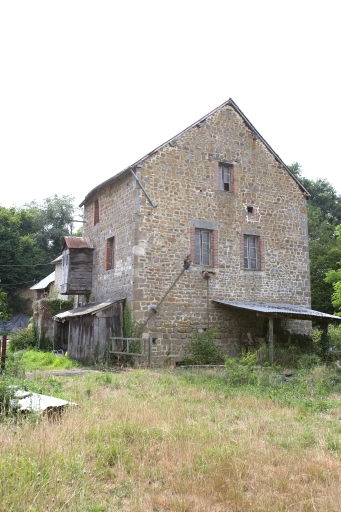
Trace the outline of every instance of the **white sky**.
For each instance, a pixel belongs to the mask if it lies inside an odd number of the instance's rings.
[[[0,4],[0,204],[4,206],[19,205],[54,195],[74,195],[78,205],[92,188],[123,169],[212,110],[231,97],[272,147],[286,163],[300,162],[306,178],[327,178],[341,194],[339,146],[341,107],[340,37],[338,3],[334,1],[298,0],[275,1],[211,0],[136,1],[82,0],[2,0]]]

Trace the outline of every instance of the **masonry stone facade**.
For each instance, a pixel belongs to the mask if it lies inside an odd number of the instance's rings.
[[[144,332],[153,338],[154,362],[158,363],[169,357],[180,360],[189,333],[193,330],[219,326],[218,339],[233,355],[239,348],[241,335],[246,332],[262,335],[266,330],[264,318],[245,312],[229,309],[213,300],[255,301],[269,303],[283,303],[310,307],[310,293],[306,191],[248,120],[233,101],[229,101],[127,169],[93,189],[84,200],[84,236],[94,249],[92,292],[90,302],[126,297],[136,320],[145,324]],[[183,272],[184,261],[189,255],[192,265]],[[287,324],[288,329],[306,328],[297,323]],[[175,285],[171,287],[182,271]]]

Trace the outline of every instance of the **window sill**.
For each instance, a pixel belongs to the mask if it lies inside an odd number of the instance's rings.
[[[249,274],[265,275],[265,271],[264,270],[256,269],[240,269],[240,274],[243,275]]]
[[[192,263],[192,265],[191,266],[199,271],[204,272],[206,271],[212,273],[216,273],[218,269],[217,268],[217,267],[206,265],[201,265]]]

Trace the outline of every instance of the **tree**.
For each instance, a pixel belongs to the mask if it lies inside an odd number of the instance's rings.
[[[42,204],[34,201],[25,205],[27,212],[33,215],[34,221],[33,230],[34,228],[34,237],[38,245],[44,253],[46,258],[50,261],[56,258],[61,253],[61,245],[63,236],[72,235],[72,224],[75,214],[75,208],[73,203],[74,199],[72,196],[65,196],[59,197],[55,195],[44,200]]]
[[[11,207],[11,208],[0,207],[0,278],[2,282],[3,289],[8,292],[12,292],[19,286],[23,284],[33,284],[52,272],[53,267],[49,265],[51,261],[60,255],[63,236],[72,234],[72,220],[75,214],[72,196],[65,196],[59,197],[55,195],[44,200],[41,204],[34,202],[27,204],[20,208]]]
[[[341,316],[341,257],[339,262],[338,260],[338,269],[330,269],[326,274],[325,278],[325,282],[332,285],[333,290],[332,297],[332,304],[337,310],[336,314]],[[335,230],[334,233],[337,245],[341,248],[341,225],[338,225]]]
[[[299,179],[310,194],[310,197],[307,204],[308,216],[308,225],[310,268],[311,288],[312,308],[326,313],[333,314],[334,308],[332,302],[333,286],[332,282],[324,280],[326,273],[330,270],[337,270],[341,259],[341,246],[340,241],[336,235],[336,226],[341,223],[341,196],[339,196],[334,188],[327,180],[317,179],[316,181],[308,179],[302,176],[302,169],[299,163],[295,162],[288,166],[292,173]]]
[[[41,276],[41,271],[45,272],[44,267],[38,267],[34,265],[44,262],[44,254],[39,248],[32,234],[33,228],[33,216],[24,210],[19,210],[15,208],[8,208],[0,207],[0,277],[3,289],[10,292],[17,285],[25,283],[33,283]]]
[[[6,321],[8,316],[7,311],[7,303],[6,298],[7,300],[7,294],[0,289],[0,322],[2,322]]]

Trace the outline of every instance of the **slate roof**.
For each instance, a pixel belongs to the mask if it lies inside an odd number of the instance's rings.
[[[317,311],[301,306],[282,303],[271,303],[249,302],[243,302],[224,300],[213,300],[213,302],[219,303],[234,308],[248,310],[265,315],[272,316],[286,317],[288,318],[318,321],[336,321],[341,322],[341,317]]]
[[[240,116],[246,125],[254,134],[255,138],[260,140],[277,161],[288,173],[296,182],[305,196],[310,197],[309,193],[295,175],[290,170],[283,161],[260,134],[231,98],[225,102],[179,133],[147,154],[136,162],[129,166],[123,170],[100,184],[90,191],[79,206],[81,207],[104,187],[113,183],[117,180],[125,175],[130,173],[132,169],[141,164],[145,160],[183,134],[206,120],[210,116],[214,114],[221,109],[227,106],[232,107]]]

